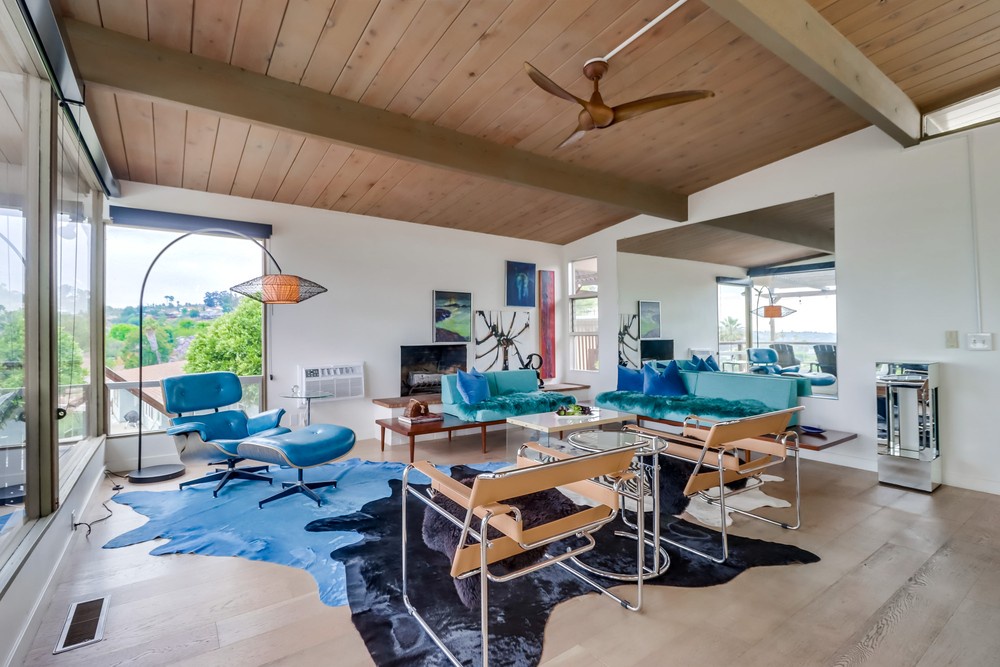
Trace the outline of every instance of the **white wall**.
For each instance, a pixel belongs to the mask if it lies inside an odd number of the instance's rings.
[[[299,382],[296,366],[362,361],[366,364],[366,399],[312,403],[312,421],[341,424],[355,430],[359,438],[376,437],[376,409],[370,398],[399,396],[399,345],[431,343],[433,319],[432,290],[472,291],[474,309],[504,309],[504,272],[506,259],[535,263],[538,269],[556,270],[557,316],[557,351],[562,352],[565,282],[561,246],[268,202],[125,182],[122,198],[112,203],[118,205],[272,224],[274,229],[270,248],[285,272],[300,275],[326,287],[330,291],[299,304],[273,306],[270,321],[270,373],[268,407],[284,407],[292,413],[292,424],[298,412],[294,401],[279,397]],[[557,378],[562,377],[566,354],[557,355]],[[537,350],[537,329],[531,333],[531,350]],[[470,364],[475,360],[470,343]]]
[[[982,330],[1000,333],[1000,264],[993,260],[1000,252],[1000,195],[994,177],[1000,170],[1000,126],[993,125],[954,137],[935,140],[905,151],[875,128],[870,128],[738,177],[690,197],[691,223],[833,192],[835,201],[838,302],[838,340],[839,400],[806,399],[808,423],[860,433],[858,440],[823,451],[815,458],[870,469],[876,465],[873,367],[878,360],[940,361],[944,364],[941,397],[941,435],[944,483],[1000,493],[1000,468],[986,465],[1000,439],[991,418],[1000,388],[1000,352],[971,352],[965,349],[965,334],[977,330],[974,265],[978,254],[982,289]],[[612,239],[634,235],[638,218],[604,232],[602,257],[610,257]],[[610,322],[602,322],[602,363],[616,339]],[[959,330],[963,349],[945,349],[945,330]],[[974,194],[978,244],[973,243],[972,189]],[[596,240],[592,237],[573,245],[588,249]],[[612,386],[611,365],[600,385]],[[970,146],[976,183],[970,183]],[[641,224],[648,228],[649,218],[641,216]],[[660,220],[659,229],[674,224]],[[602,264],[602,293],[606,275]]]

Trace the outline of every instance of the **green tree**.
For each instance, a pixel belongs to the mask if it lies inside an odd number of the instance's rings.
[[[221,307],[225,313],[232,312],[239,304],[239,297],[229,291],[212,291],[205,293],[204,302],[207,307]]]
[[[12,389],[22,387],[24,382],[25,333],[24,310],[0,313],[0,388]],[[83,365],[83,351],[73,339],[70,333],[61,327],[58,331],[58,380],[61,385],[80,384],[86,382],[87,372]]]
[[[719,322],[719,340],[722,342],[739,342],[745,340],[745,331],[743,325],[737,318],[731,316]]]
[[[134,332],[137,337],[138,327],[139,326],[125,323],[118,323],[111,327],[108,333],[108,338],[119,341],[125,341]]]
[[[142,348],[143,365],[148,366],[166,362],[169,358],[174,346],[172,332],[160,322],[150,317],[144,319]],[[124,368],[138,368],[139,329],[136,325],[128,332],[118,358]],[[156,350],[151,345],[151,339],[156,340]]]
[[[188,350],[185,371],[190,373],[226,370],[241,375],[260,375],[262,371],[262,305],[251,299],[242,299],[235,310],[216,319],[204,329],[198,331]]]

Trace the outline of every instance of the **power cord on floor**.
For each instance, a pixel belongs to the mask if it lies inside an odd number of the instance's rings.
[[[110,518],[113,514],[112,510],[107,506],[107,501],[103,501],[102,505],[108,514],[90,522],[78,522],[73,524],[73,529],[82,526],[86,526],[87,530],[85,537],[89,538],[91,534],[93,525],[105,521]],[[122,478],[122,476],[106,471],[104,471],[105,478],[112,484],[113,495],[107,500],[112,500],[125,488],[113,478],[117,477]]]

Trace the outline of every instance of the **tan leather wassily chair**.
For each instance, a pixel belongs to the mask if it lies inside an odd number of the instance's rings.
[[[407,498],[412,495],[462,529],[452,561],[451,575],[457,579],[479,575],[482,652],[482,667],[489,665],[488,606],[488,582],[508,581],[551,565],[559,565],[611,597],[630,610],[637,611],[641,605],[642,576],[638,576],[636,604],[624,600],[575,570],[565,562],[595,547],[593,533],[618,516],[621,486],[633,477],[627,470],[641,443],[603,452],[574,456],[528,442],[519,451],[516,469],[478,475],[469,487],[441,472],[427,461],[417,462],[407,467],[403,477],[402,528],[402,593],[407,609],[454,664],[462,665],[412,604],[407,591]],[[523,525],[519,505],[527,495],[564,486],[596,503],[589,507],[582,507],[573,514],[529,527]],[[565,540],[573,542],[569,549],[545,557],[531,565],[499,574],[490,571],[490,565],[527,551]],[[413,469],[431,478],[430,494],[441,494],[457,504],[465,513],[464,519],[454,516],[410,483],[409,477]],[[637,576],[643,569],[643,540],[636,540]],[[544,462],[528,457],[528,449],[546,458]],[[481,536],[499,531],[502,536],[484,541]],[[600,478],[611,480],[610,484],[593,481]]]
[[[728,508],[732,511],[789,529],[797,529],[801,524],[798,437],[796,432],[789,430],[789,422],[794,413],[803,410],[802,405],[787,409],[729,421],[716,421],[692,415],[685,419],[681,434],[678,435],[631,425],[625,427],[626,430],[647,434],[655,434],[667,441],[667,448],[662,455],[695,463],[683,492],[687,496],[700,495],[707,501],[720,507],[722,552],[721,558],[666,538],[661,539],[679,548],[722,564],[728,557],[727,504],[726,498],[762,486],[761,474],[768,468],[783,463],[790,452],[794,454],[795,470],[794,524],[774,520],[740,509]],[[749,480],[744,488],[734,489],[725,486],[740,480]],[[720,490],[717,498],[705,492],[714,488]]]

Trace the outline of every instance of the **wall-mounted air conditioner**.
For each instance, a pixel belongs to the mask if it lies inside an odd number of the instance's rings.
[[[328,398],[314,399],[314,402],[338,400],[363,397],[365,393],[364,378],[364,362],[320,365],[299,366],[300,387],[303,394],[328,393],[332,395]]]

